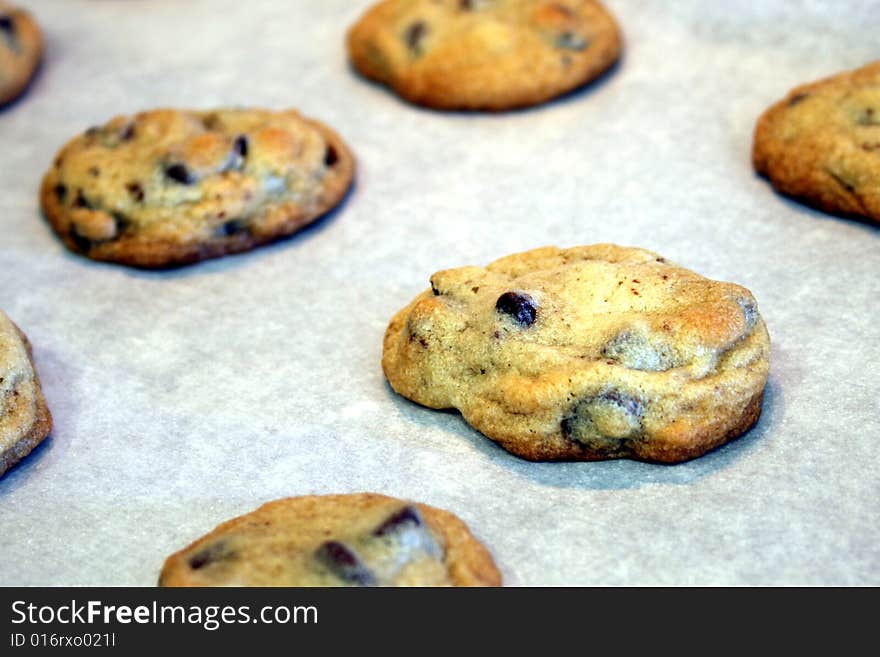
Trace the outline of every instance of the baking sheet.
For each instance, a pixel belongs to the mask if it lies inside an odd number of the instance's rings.
[[[793,86],[878,58],[878,1],[729,2],[608,0],[626,35],[626,55],[613,72],[586,90],[540,108],[499,115],[441,113],[415,108],[350,72],[342,44],[343,34],[369,1],[174,0],[22,0],[44,26],[48,49],[42,72],[26,98],[0,113],[0,306],[29,334],[55,424],[52,438],[0,481],[0,585],[153,585],[165,557],[223,521],[275,498],[301,494],[373,491],[421,501],[456,512],[492,551],[508,585],[876,585],[880,583],[877,371],[880,367],[878,228],[813,211],[776,195],[750,168],[751,136],[756,116]],[[567,246],[605,241],[643,246],[708,276],[742,283],[754,292],[772,335],[772,363],[762,419],[748,435],[698,460],[671,467],[633,462],[534,464],[509,455],[469,427],[457,413],[424,409],[393,394],[379,366],[383,331],[392,314],[428,285],[430,273],[548,244]],[[75,134],[114,115],[159,106],[208,107],[225,105],[292,106],[337,128],[359,156],[358,185],[338,212],[292,239],[244,255],[154,274],[90,261],[68,253],[38,214],[37,184],[58,148]]]

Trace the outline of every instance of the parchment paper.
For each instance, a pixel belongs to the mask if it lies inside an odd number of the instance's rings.
[[[24,99],[0,113],[0,305],[29,335],[56,425],[51,439],[0,481],[0,585],[154,585],[164,558],[225,520],[275,498],[300,494],[375,491],[445,507],[462,517],[495,556],[508,585],[876,585],[880,583],[877,371],[880,363],[877,287],[880,268],[877,227],[813,211],[773,193],[749,166],[752,131],[758,114],[793,86],[878,59],[878,1],[729,2],[608,0],[626,35],[626,55],[613,72],[586,90],[540,108],[499,115],[440,113],[416,108],[351,73],[342,37],[369,1],[174,0],[25,0],[44,27],[48,49],[41,75]],[[762,419],[748,435],[700,459],[674,467],[631,462],[534,464],[511,456],[469,427],[457,413],[425,409],[393,394],[380,371],[382,334],[392,314],[427,286],[430,273],[548,244],[567,246],[606,241],[646,247],[707,276],[742,283],[754,292],[773,338],[772,365]],[[68,253],[38,213],[39,179],[62,144],[84,129],[119,114],[160,106],[209,107],[224,105],[294,107],[337,128],[359,157],[357,186],[341,209],[313,228],[271,247],[176,271],[152,273],[92,262]]]

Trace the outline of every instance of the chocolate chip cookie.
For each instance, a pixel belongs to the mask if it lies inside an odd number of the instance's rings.
[[[672,463],[693,458],[745,432],[758,420],[769,367],[769,336],[751,292],[739,285],[709,280],[643,249],[602,244],[564,249],[546,247],[502,258],[485,267],[465,267],[438,272],[431,277],[431,287],[393,317],[385,334],[382,367],[392,387],[400,394],[429,408],[457,408],[468,423],[512,453],[531,460],[597,460],[623,457]]]
[[[30,345],[26,337],[4,313],[0,311],[0,476],[26,456],[49,434],[52,426],[52,419],[41,390],[39,378],[34,367]]]
[[[351,60],[359,72],[394,89],[400,96],[414,103],[440,109],[503,110],[541,103],[571,90],[599,76],[619,58],[623,41],[617,23],[605,8],[596,0],[385,0],[372,7],[348,32],[348,47]]]
[[[464,523],[449,512],[372,493],[297,497],[270,502],[252,512],[227,522],[166,560],[159,579],[160,586],[501,586],[501,576],[487,550],[473,537]]]
[[[43,50],[43,40],[37,24],[29,13],[0,0],[0,106],[14,100],[25,90],[39,67]]]
[[[831,213],[860,216],[880,223],[880,60],[858,69],[795,88],[781,101],[772,106],[759,118],[754,137],[753,160],[756,171],[767,176],[776,189]]]
[[[93,259],[147,268],[176,266],[249,249],[293,233],[326,213],[342,201],[352,181],[355,161],[347,145],[332,130],[291,110],[231,109],[196,111],[161,109],[130,116],[120,116],[99,127],[90,128],[63,147],[42,182],[41,203],[48,220],[69,249]]]

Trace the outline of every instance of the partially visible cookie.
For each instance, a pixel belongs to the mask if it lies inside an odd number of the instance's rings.
[[[623,47],[621,33],[612,15],[596,0],[384,0],[371,8],[348,32],[348,48],[352,63],[365,76],[387,85],[408,101],[438,109],[504,110],[537,104],[565,93],[599,76],[617,60]]]
[[[50,433],[52,420],[40,387],[40,382],[33,363],[30,345],[26,337],[4,313],[0,310],[0,476],[26,456]]]
[[[384,336],[383,369],[392,387],[400,394],[429,408],[458,408],[467,422],[510,452],[531,460],[587,460],[626,458],[673,462],[694,458],[748,430],[758,419],[769,367],[769,336],[751,292],[738,285],[710,280],[643,249],[603,244],[565,249],[546,247],[502,258],[485,267],[465,267],[438,272],[431,277],[431,287],[393,317]]]
[[[291,110],[233,109],[198,111],[162,109],[116,118],[73,139],[58,154],[42,182],[41,203],[46,216],[67,247],[90,258],[146,268],[175,266],[246,250],[293,233],[328,212],[343,199],[354,177],[354,155],[334,131]]]
[[[863,67],[795,88],[781,101],[769,108],[759,119],[754,135],[753,162],[757,171],[767,176],[776,189],[832,213],[861,216],[880,223],[880,60]]]
[[[0,0],[0,106],[18,97],[27,87],[37,70],[42,57],[43,45],[41,33],[35,21],[29,13]]]
[[[473,537],[464,523],[449,512],[372,493],[295,497],[267,503],[256,510],[227,522],[166,560],[159,579],[160,586],[501,586],[501,576],[487,550]]]

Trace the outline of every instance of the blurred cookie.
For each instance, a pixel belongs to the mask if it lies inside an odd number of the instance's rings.
[[[376,494],[363,493],[344,495],[308,496],[284,499],[266,504],[252,512],[229,521],[166,560],[159,579],[160,586],[501,586],[501,577],[489,553],[470,533],[465,524],[449,512]]]
[[[27,87],[37,70],[42,56],[43,44],[41,33],[36,23],[28,12],[0,0],[0,105],[7,103],[20,95]]]
[[[753,160],[756,171],[767,176],[777,190],[832,213],[861,216],[880,223],[880,60],[857,69],[793,89],[783,100],[775,104],[760,117],[754,135]]]
[[[114,118],[104,126],[92,128],[65,145],[42,181],[41,202],[47,218],[68,248],[91,258],[147,268],[175,266],[246,250],[291,234],[325,214],[342,200],[353,179],[354,159],[347,146],[332,130],[291,110],[233,109],[210,111],[158,110]]]
[[[403,396],[428,407],[458,409],[468,423],[512,453],[531,460],[592,460],[624,457],[667,462],[691,459],[743,433],[757,421],[769,368],[769,336],[751,292],[737,285],[709,280],[642,249],[604,244],[563,249],[547,247],[503,258],[485,267],[466,267],[438,272],[431,277],[431,287],[393,317],[385,334],[382,367],[392,387]]]
[[[569,91],[599,76],[617,60],[622,48],[622,38],[615,20],[597,0],[385,0],[372,7],[348,32],[348,50],[354,66],[365,76],[390,86],[402,97],[414,103],[440,109],[502,110],[538,104]]]
[[[40,387],[40,382],[33,363],[30,345],[26,337],[4,313],[0,310],[0,476],[26,456],[50,433],[52,420]]]

